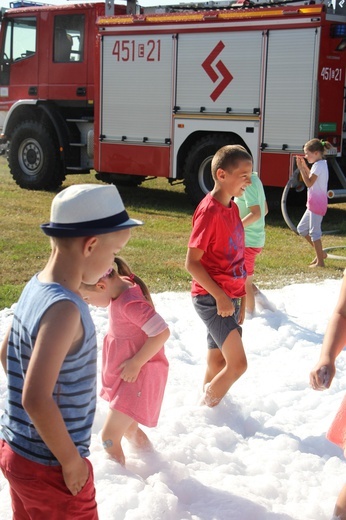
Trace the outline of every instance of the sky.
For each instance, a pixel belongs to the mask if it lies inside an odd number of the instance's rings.
[[[248,370],[234,385],[220,404],[212,409],[200,405],[202,382],[205,370],[206,344],[205,330],[192,305],[189,293],[166,292],[152,295],[157,311],[164,317],[172,333],[164,348],[170,364],[169,375],[158,426],[152,429],[143,427],[154,447],[152,452],[137,452],[124,440],[123,447],[127,461],[126,469],[107,457],[100,444],[99,434],[107,412],[107,403],[99,397],[93,430],[90,459],[94,467],[96,492],[100,520],[330,520],[336,498],[346,478],[346,463],[341,449],[327,440],[325,434],[344,396],[346,385],[346,352],[341,353],[337,361],[337,372],[330,389],[323,392],[313,391],[309,385],[309,373],[317,361],[327,323],[338,298],[341,280],[327,280],[318,284],[290,284],[283,288],[262,291],[277,309],[273,311],[261,309],[256,316],[243,324],[243,339],[248,361]],[[99,362],[103,338],[107,329],[107,310],[90,307],[97,331]],[[11,512],[8,484],[1,474],[0,479],[0,520],[9,520]],[[0,342],[11,319],[13,308],[0,310]],[[5,373],[0,368],[0,412],[4,408],[6,385]]]

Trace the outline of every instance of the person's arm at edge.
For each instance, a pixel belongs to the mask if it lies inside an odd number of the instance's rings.
[[[320,390],[325,388],[329,388],[336,371],[335,366],[335,360],[346,344],[346,272],[344,276],[337,304],[328,323],[324,337],[319,360],[318,362],[310,374],[310,385],[316,390]],[[318,376],[318,372],[322,366],[327,366],[329,375],[329,380],[324,387]]]

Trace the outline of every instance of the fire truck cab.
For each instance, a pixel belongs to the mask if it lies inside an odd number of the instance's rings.
[[[0,72],[0,122],[5,133],[2,139],[11,144],[7,151],[11,175],[22,188],[47,189],[58,187],[65,178],[66,173],[89,172],[93,164],[94,79],[96,34],[96,18],[105,12],[104,4],[86,4],[79,5],[18,7],[4,13],[1,29]],[[125,6],[118,6],[118,12],[126,13]]]

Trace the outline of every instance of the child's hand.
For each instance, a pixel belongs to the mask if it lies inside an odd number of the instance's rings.
[[[86,462],[83,458],[79,457],[76,463],[67,467],[62,465],[62,470],[63,476],[66,486],[74,497],[82,490],[88,479],[89,475],[89,470],[88,466]]]
[[[122,371],[120,375],[121,378],[125,381],[130,383],[134,383],[136,381],[140,371],[141,367],[136,361],[134,358],[130,358],[122,363],[119,367]]]
[[[302,166],[306,165],[304,156],[295,156],[297,167],[300,168]]]
[[[327,389],[330,387],[332,380],[335,374],[335,365],[323,363],[319,362],[311,372],[310,375],[310,384],[313,389],[319,391]]]
[[[235,308],[233,303],[231,299],[226,294],[222,294],[224,295],[216,300],[217,310],[217,314],[221,316],[222,317],[226,317],[231,316],[235,313]]]

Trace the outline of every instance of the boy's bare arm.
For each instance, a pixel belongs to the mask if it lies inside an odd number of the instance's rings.
[[[23,406],[30,417],[37,431],[47,446],[61,464],[66,485],[72,494],[76,495],[83,487],[88,477],[88,467],[80,455],[67,430],[65,423],[58,407],[53,398],[53,391],[63,362],[66,356],[82,336],[82,328],[79,310],[72,302],[64,301],[55,304],[46,312],[41,321],[39,330],[25,379],[23,391]]]
[[[203,250],[196,248],[188,248],[185,264],[185,266],[188,271],[199,284],[210,294],[215,298],[217,305],[217,311],[220,316],[229,316],[234,314],[234,306],[231,299],[226,295],[222,289],[209,275],[203,266],[200,261],[204,253]]]
[[[1,346],[0,351],[0,355],[1,363],[3,367],[5,373],[7,374],[7,354],[8,342],[11,326],[9,326],[7,331],[6,332],[3,340]]]

